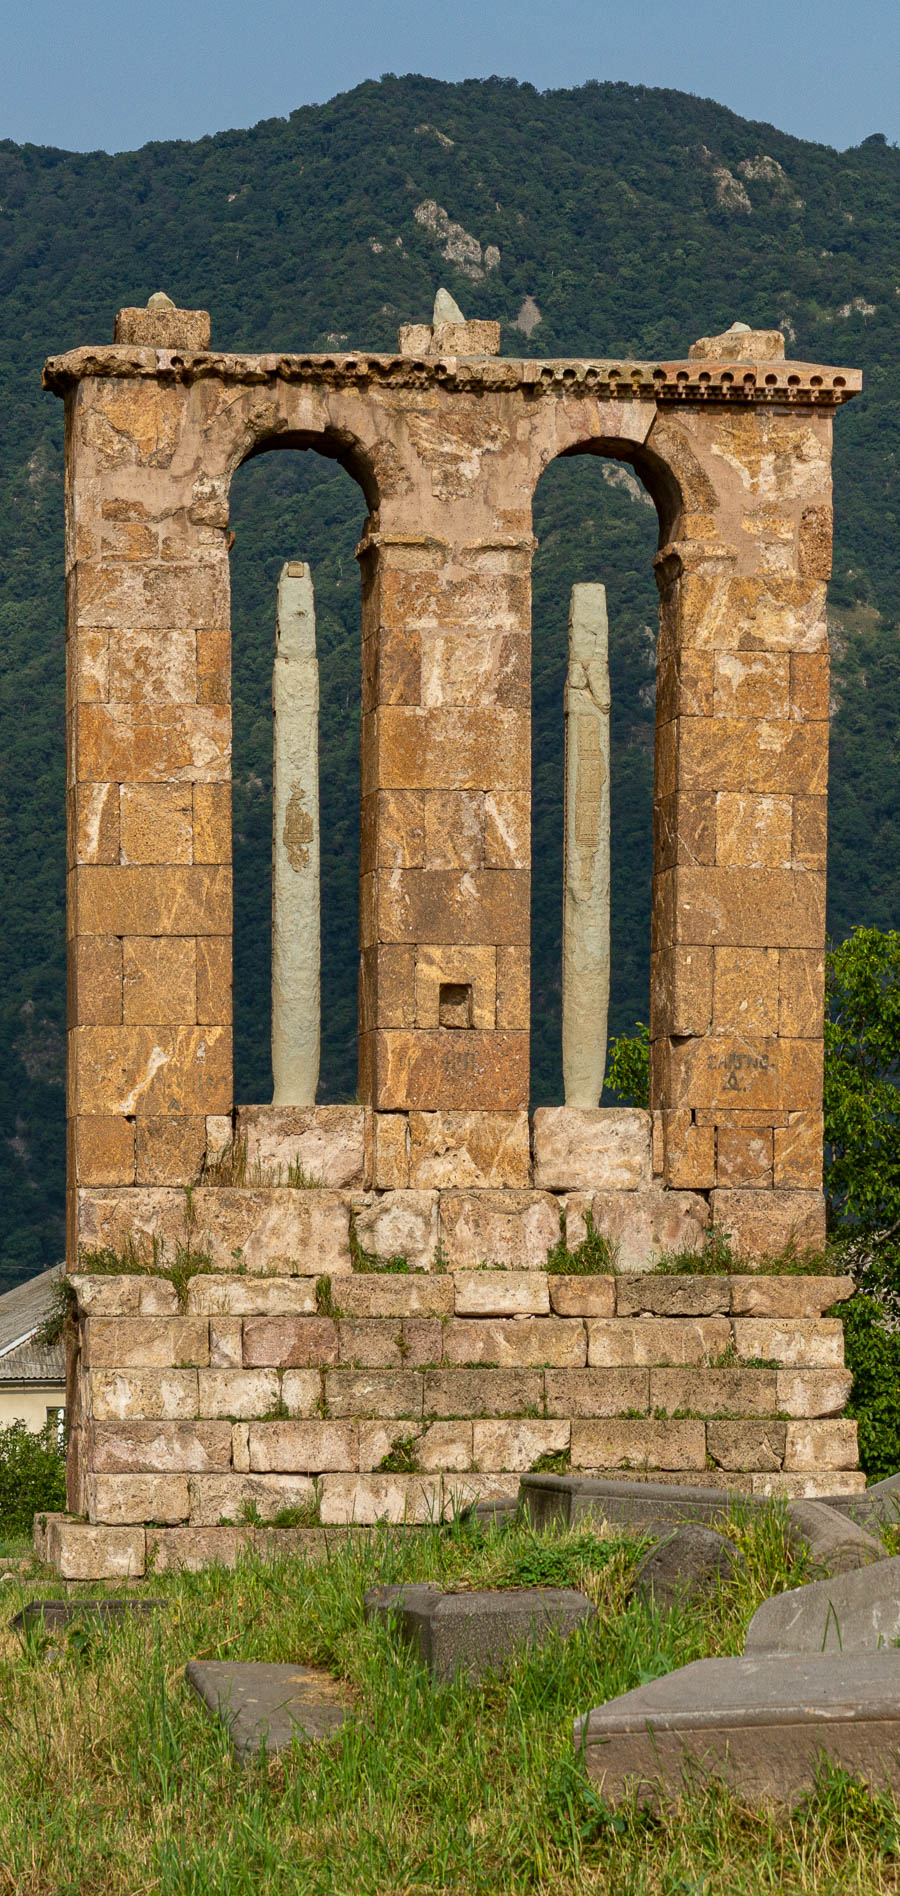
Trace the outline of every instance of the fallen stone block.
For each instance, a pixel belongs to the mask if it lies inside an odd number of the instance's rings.
[[[498,1496],[476,1500],[462,1509],[458,1519],[463,1521],[473,1522],[483,1527],[502,1526],[513,1523],[517,1518],[519,1505],[518,1496]]]
[[[886,1550],[882,1543],[835,1507],[820,1501],[800,1500],[788,1503],[788,1539],[791,1546],[806,1545],[814,1569],[826,1574],[847,1572],[887,1558]]]
[[[781,1593],[764,1601],[750,1621],[744,1649],[746,1655],[877,1649],[892,1646],[900,1637],[900,1557],[894,1557]]]
[[[395,1623],[399,1635],[436,1679],[449,1679],[459,1672],[473,1679],[498,1668],[506,1658],[528,1644],[539,1644],[549,1637],[567,1638],[576,1628],[594,1618],[596,1610],[584,1594],[568,1588],[546,1588],[450,1593],[429,1585],[397,1585],[372,1588],[364,1595],[365,1618],[381,1618]]]
[[[768,1801],[790,1805],[812,1788],[821,1756],[873,1786],[900,1790],[900,1649],[874,1653],[708,1659],[696,1662],[620,1696],[575,1721],[575,1740],[603,1797],[613,1804],[634,1794],[657,1806],[669,1799],[695,1794],[708,1781],[724,1781],[742,1801],[752,1804]]]
[[[305,1741],[327,1740],[337,1735],[349,1711],[346,1696],[339,1683],[324,1671],[289,1664],[189,1661],[184,1676],[211,1714],[225,1723],[236,1752],[244,1758],[255,1754],[263,1745],[269,1754],[288,1747],[295,1738]]]
[[[720,1584],[729,1580],[744,1563],[740,1550],[723,1536],[696,1521],[690,1521],[681,1526],[654,1547],[640,1564],[632,1591],[647,1604],[666,1610],[677,1604],[708,1597],[716,1592]]]
[[[900,1522],[900,1475],[893,1475],[883,1480],[872,1484],[857,1496],[828,1496],[828,1505],[848,1515],[862,1527],[877,1530],[880,1524],[895,1524]]]
[[[126,1619],[147,1617],[156,1612],[169,1610],[170,1601],[164,1598],[139,1597],[61,1598],[29,1601],[9,1622],[17,1632],[26,1634],[37,1628],[50,1633],[58,1633],[73,1624],[95,1621],[104,1629],[123,1623]]]
[[[674,1528],[687,1521],[709,1522],[738,1500],[747,1506],[755,1505],[749,1496],[724,1488],[562,1476],[527,1474],[522,1477],[519,1494],[520,1507],[538,1531],[552,1525],[570,1527],[599,1522],[614,1522],[642,1534],[661,1528]]]

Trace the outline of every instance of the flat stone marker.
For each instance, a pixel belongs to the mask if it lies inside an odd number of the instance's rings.
[[[608,1702],[575,1722],[575,1746],[584,1748],[587,1769],[612,1804],[635,1792],[655,1804],[696,1791],[708,1779],[724,1780],[744,1801],[790,1804],[812,1787],[820,1754],[871,1785],[900,1790],[900,1650],[890,1648],[880,1652],[831,1655],[721,1658],[698,1661]]]
[[[91,1619],[98,1621],[104,1628],[134,1617],[141,1618],[169,1608],[171,1602],[165,1598],[134,1597],[102,1598],[55,1598],[28,1602],[9,1623],[17,1632],[26,1633],[35,1628],[57,1633],[76,1623]]]
[[[677,1603],[703,1598],[715,1593],[720,1583],[730,1579],[738,1567],[744,1564],[740,1550],[723,1536],[696,1522],[688,1522],[677,1528],[650,1551],[642,1561],[636,1575],[633,1592],[646,1602],[666,1610]]]
[[[458,1671],[473,1680],[480,1677],[527,1644],[539,1644],[548,1637],[566,1638],[578,1627],[597,1616],[592,1601],[575,1589],[543,1588],[450,1593],[429,1585],[399,1585],[371,1588],[364,1596],[365,1617],[393,1620],[402,1639],[436,1679],[451,1679]]]
[[[640,1532],[651,1532],[657,1528],[673,1528],[687,1521],[709,1522],[738,1500],[751,1507],[754,1498],[735,1491],[688,1485],[606,1480],[594,1478],[528,1474],[521,1478],[519,1501],[537,1530],[553,1525],[575,1526],[605,1521],[621,1524]]]
[[[772,1596],[761,1604],[750,1623],[744,1649],[746,1656],[768,1653],[808,1653],[868,1650],[892,1646],[900,1637],[900,1557],[894,1557]]]
[[[305,1741],[330,1740],[340,1729],[349,1711],[341,1685],[324,1671],[291,1664],[189,1661],[184,1676],[210,1712],[226,1724],[235,1749],[242,1758],[255,1754],[263,1743],[270,1754],[290,1746],[295,1737]]]
[[[849,1572],[887,1558],[887,1551],[883,1544],[855,1521],[828,1504],[817,1501],[799,1500],[788,1504],[788,1540],[793,1547],[800,1541],[807,1547],[814,1567],[826,1574]]]

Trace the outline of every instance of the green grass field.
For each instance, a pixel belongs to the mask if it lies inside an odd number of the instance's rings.
[[[70,1632],[54,1658],[43,1634],[23,1646],[7,1624],[24,1600],[66,1591],[44,1575],[6,1579],[0,1592],[0,1892],[27,1896],[388,1896],[425,1891],[457,1896],[567,1896],[580,1891],[628,1896],[750,1896],[750,1892],[879,1892],[900,1890],[900,1806],[827,1772],[800,1810],[754,1813],[715,1789],[661,1815],[605,1808],[572,1752],[572,1717],[631,1687],[697,1657],[740,1651],[749,1617],[765,1594],[808,1577],[804,1561],[786,1550],[783,1512],[775,1505],[753,1519],[731,1514],[726,1530],[745,1550],[747,1568],[708,1608],[659,1615],[626,1600],[641,1543],[585,1533],[537,1537],[524,1525],[486,1532],[458,1523],[406,1535],[386,1528],[332,1546],[321,1562],[246,1560],[236,1571],[151,1577],[141,1588],[170,1598],[168,1614],[108,1632]],[[592,1629],[528,1655],[500,1678],[438,1686],[377,1627],[364,1625],[361,1602],[367,1585],[428,1578],[452,1586],[570,1584],[584,1588],[600,1609]],[[190,1657],[306,1662],[325,1667],[348,1684],[355,1709],[339,1740],[238,1766],[222,1729],[209,1720],[182,1677]]]

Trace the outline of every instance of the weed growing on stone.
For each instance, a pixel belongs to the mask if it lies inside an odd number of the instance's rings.
[[[286,1166],[266,1164],[259,1158],[249,1159],[247,1139],[238,1138],[231,1141],[213,1158],[206,1159],[201,1170],[199,1182],[206,1186],[257,1189],[269,1188],[312,1189],[322,1188],[322,1177],[308,1173],[299,1158],[290,1161]]]
[[[156,1620],[124,1622],[85,1641],[65,1641],[52,1665],[36,1644],[22,1644],[7,1623],[28,1598],[92,1591],[44,1576],[5,1583],[0,1638],[0,1893],[7,1896],[250,1896],[399,1896],[820,1896],[886,1896],[900,1887],[900,1807],[834,1771],[823,1770],[811,1795],[795,1811],[751,1810],[714,1785],[656,1814],[632,1804],[610,1811],[573,1750],[572,1720],[586,1709],[693,1659],[741,1650],[749,1617],[764,1596],[809,1577],[786,1543],[784,1509],[776,1505],[723,1516],[723,1528],[745,1553],[744,1569],[704,1606],[662,1614],[628,1595],[645,1544],[609,1533],[538,1534],[521,1521],[502,1530],[464,1524],[332,1536],[317,1560],[242,1558],[234,1571],[153,1575],[148,1591],[170,1597],[170,1611]],[[587,1592],[599,1617],[568,1641],[529,1652],[500,1676],[437,1686],[382,1625],[362,1618],[367,1586],[428,1580],[450,1588],[569,1584]],[[187,1659],[201,1657],[315,1664],[345,1682],[354,1710],[340,1738],[240,1766],[221,1727],[210,1721],[182,1677]]]
[[[341,1314],[340,1308],[334,1300],[331,1275],[323,1273],[316,1278],[315,1294],[316,1310],[318,1315],[335,1319],[339,1318]]]
[[[541,1473],[565,1473],[571,1468],[571,1449],[568,1447],[557,1451],[548,1451],[540,1455],[531,1465],[530,1472]]]
[[[210,1254],[203,1249],[195,1247],[190,1236],[185,1240],[177,1239],[171,1254],[165,1241],[154,1234],[145,1248],[138,1247],[131,1238],[127,1239],[120,1252],[108,1246],[92,1249],[84,1247],[79,1251],[78,1273],[88,1275],[111,1275],[130,1274],[162,1277],[175,1286],[180,1308],[186,1308],[188,1283],[195,1275],[212,1273],[215,1268]]]
[[[356,1272],[365,1274],[382,1273],[408,1273],[409,1267],[406,1256],[396,1255],[387,1260],[380,1259],[376,1254],[366,1251],[359,1240],[355,1216],[351,1210],[349,1222],[349,1246],[352,1269]]]
[[[298,1190],[310,1190],[321,1189],[323,1185],[322,1176],[309,1173],[298,1159],[294,1159],[288,1164],[285,1175],[284,1182],[287,1187]]]
[[[667,1251],[660,1254],[653,1267],[657,1273],[673,1275],[725,1275],[732,1274],[775,1275],[830,1274],[835,1268],[835,1260],[820,1249],[801,1246],[792,1235],[780,1250],[759,1258],[749,1258],[735,1250],[730,1235],[714,1223],[706,1230],[700,1250]]]
[[[706,1230],[700,1250],[663,1251],[655,1262],[654,1269],[661,1274],[700,1274],[719,1275],[739,1272],[742,1266],[733,1249],[730,1237],[722,1228],[713,1224]]]
[[[418,1438],[413,1432],[394,1438],[388,1451],[378,1464],[379,1471],[399,1473],[416,1473],[420,1467],[418,1452]]]
[[[596,1229],[591,1211],[587,1211],[585,1218],[586,1236],[575,1248],[569,1249],[567,1241],[566,1212],[560,1212],[560,1238],[548,1253],[546,1269],[549,1274],[578,1275],[599,1274],[608,1275],[616,1272],[618,1246]]]

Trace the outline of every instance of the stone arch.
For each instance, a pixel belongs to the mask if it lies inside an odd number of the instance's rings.
[[[112,349],[80,350],[48,364],[44,381],[67,396],[70,550],[70,742],[74,1179],[81,1185],[182,1183],[191,1178],[204,1119],[232,1110],[227,994],[230,960],[227,490],[235,466],[274,445],[324,446],[360,481],[371,509],[363,542],[363,641],[360,1098],[379,1116],[442,1111],[525,1114],[528,1061],[528,684],[523,675],[530,623],[531,499],[539,471],[558,456],[597,452],[630,462],[654,499],[660,519],[652,1037],[657,1176],[714,1194],[713,1209],[751,1242],[758,1212],[807,1237],[820,1233],[824,797],[827,756],[827,648],[823,613],[830,554],[831,414],[859,385],[854,373],[784,363],[781,337],[743,331],[697,343],[686,360],[667,363],[531,362],[499,357],[495,325],[452,325],[402,335],[396,356],[241,356],[209,352],[207,318],[168,307],[121,313]]]
[[[681,479],[667,458],[652,444],[654,418],[645,405],[629,404],[609,417],[597,404],[570,404],[552,416],[552,443],[556,453],[547,452],[547,442],[542,443],[534,491],[550,467],[561,461],[588,458],[629,466],[654,506],[658,525],[657,553],[651,564],[660,583],[660,554],[676,538],[684,507]],[[568,681],[566,689],[566,817],[563,822],[568,840],[563,886],[563,1017],[562,1026],[565,1097],[571,1101],[572,1087],[566,1076],[566,1046],[572,1049],[573,1033],[566,1034],[566,1016],[578,1002],[602,997],[603,979],[597,956],[610,952],[608,699],[606,714],[606,754],[591,761],[604,778],[594,798],[597,829],[590,850],[602,883],[605,855],[606,917],[597,906],[592,925],[598,939],[591,945],[584,927],[569,927],[568,959],[582,963],[579,976],[567,962],[567,921],[571,926],[582,908],[585,891],[573,890],[569,858],[576,817],[569,804],[588,762],[572,755],[571,740],[579,724],[569,716],[574,707],[573,622],[570,612]],[[582,1043],[575,1065],[600,1070],[606,1044],[606,1006],[603,1002],[603,1022],[598,1024],[598,1046],[595,1059],[589,1059]],[[576,608],[576,595],[588,591],[576,582],[601,580],[602,573],[579,569],[573,572],[572,610]],[[596,739],[602,720],[591,718],[588,735]],[[584,1093],[583,1074],[573,1091]],[[608,684],[606,651],[602,658]],[[608,427],[611,419],[621,431]],[[605,822],[605,839],[599,833]]]
[[[302,774],[304,796],[315,784],[315,810],[305,812],[316,847],[303,852],[305,870],[289,872],[275,832],[275,804],[251,795],[249,812],[238,782],[248,779],[237,763],[247,725],[238,721],[241,696],[235,679],[233,737],[235,749],[234,795],[251,819],[250,842],[245,822],[234,832],[235,909],[233,946],[236,1098],[273,1099],[258,1071],[252,1080],[249,1069],[268,1066],[268,1020],[282,1055],[279,1059],[273,1038],[274,1097],[282,1106],[309,1107],[318,1096],[328,1100],[352,1098],[353,1081],[344,1069],[359,1040],[359,1014],[356,967],[342,947],[335,949],[333,898],[337,885],[328,872],[329,826],[324,830],[325,875],[319,873],[320,818],[317,755],[311,755]],[[355,428],[325,412],[324,403],[313,416],[303,387],[279,386],[274,400],[252,390],[220,412],[203,445],[206,470],[223,465],[228,499],[238,470],[275,453],[310,453],[341,468],[359,490],[361,513],[355,524],[370,532],[379,508],[378,446],[370,453]],[[323,1009],[331,999],[324,1019],[331,1024],[331,1045],[326,1031],[321,1094],[309,1089],[309,1072],[298,1093],[284,1077],[284,1047],[290,1021],[296,1044],[307,1043],[307,1062],[318,1071]],[[316,707],[300,719],[315,753],[318,747],[320,662],[313,611],[313,654],[308,669]],[[272,822],[272,901],[269,905],[259,883],[270,874],[260,830]],[[343,839],[344,861],[359,848],[357,822]],[[326,809],[335,802],[326,753],[322,789]],[[256,663],[257,690],[268,700],[270,668],[263,659],[263,677]],[[229,618],[236,630],[237,598],[231,599],[233,554],[229,560]],[[288,561],[307,554],[308,548],[293,543],[279,550]],[[357,595],[356,636],[361,655],[361,597]],[[329,677],[327,665],[321,675],[326,716]],[[248,909],[247,876],[259,892]],[[265,610],[275,619],[275,588]],[[325,963],[321,964],[319,943],[324,929]],[[257,760],[256,769],[267,783],[268,773]],[[347,786],[352,802],[357,780]],[[265,978],[271,950],[271,981]]]

